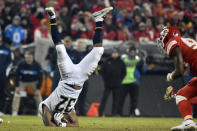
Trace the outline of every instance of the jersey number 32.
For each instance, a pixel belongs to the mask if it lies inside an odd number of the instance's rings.
[[[61,95],[60,97],[62,100],[56,105],[55,110],[59,112],[67,113],[71,111],[73,108],[75,104],[76,100],[77,99],[71,98],[69,98]]]

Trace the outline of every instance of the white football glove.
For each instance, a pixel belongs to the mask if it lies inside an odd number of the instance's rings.
[[[45,8],[45,10],[50,18],[51,19],[57,18],[56,17],[55,11],[53,7],[47,7],[49,8]]]
[[[54,116],[54,120],[57,125],[61,127],[66,127],[67,124],[64,122],[62,122],[62,118],[65,116],[61,113],[55,113]]]
[[[169,82],[173,81],[172,73],[168,73],[167,76],[167,77],[166,81]]]

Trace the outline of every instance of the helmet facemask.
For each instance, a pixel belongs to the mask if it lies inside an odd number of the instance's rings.
[[[164,27],[162,32],[160,33],[160,37],[157,42],[159,44],[157,45],[161,45],[159,46],[164,49],[165,46],[164,41],[169,31],[170,30],[166,27]]]

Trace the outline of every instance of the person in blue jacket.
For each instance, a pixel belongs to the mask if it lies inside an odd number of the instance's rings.
[[[14,46],[18,46],[22,44],[25,39],[25,35],[24,30],[20,25],[20,18],[19,16],[15,16],[13,19],[12,24],[9,25],[5,28],[4,33],[5,38],[4,40],[5,42]]]
[[[0,114],[2,114],[4,105],[4,100],[5,96],[4,91],[8,77],[7,78],[8,74],[8,70],[10,65],[11,65],[12,61],[11,55],[11,51],[2,41],[2,37],[0,33]]]
[[[12,106],[12,114],[13,116],[17,116],[18,115],[18,111],[20,102],[20,99],[23,95],[26,90],[27,86],[31,86],[34,92],[34,97],[36,101],[37,107],[42,100],[42,99],[41,95],[40,90],[42,83],[42,75],[43,77],[42,69],[40,64],[34,60],[33,53],[31,52],[25,52],[25,60],[21,61],[18,65],[16,70],[15,81],[15,85],[16,87],[14,96]]]

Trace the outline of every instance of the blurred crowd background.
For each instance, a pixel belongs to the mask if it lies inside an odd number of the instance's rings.
[[[182,0],[113,0],[59,0],[21,0],[0,0],[0,17],[1,33],[4,37],[4,41],[8,43],[13,46],[18,46],[22,44],[28,44],[36,40],[37,31],[41,32],[43,38],[48,38],[47,31],[48,24],[47,17],[43,9],[47,6],[55,6],[57,13],[58,21],[59,25],[58,28],[62,35],[62,37],[69,36],[74,40],[80,38],[92,39],[94,28],[94,23],[92,18],[91,13],[110,5],[114,6],[115,10],[110,14],[106,16],[104,27],[104,39],[117,40],[125,40],[134,39],[138,41],[155,41],[158,36],[161,29],[162,25],[174,25],[178,27],[181,32],[183,36],[189,36],[196,39],[197,25],[197,9],[195,8],[197,3],[195,0],[190,0],[188,1]],[[13,28],[11,26],[18,27],[17,31],[20,32],[18,37],[11,38],[9,32],[9,28]]]
[[[149,47],[148,50],[146,45],[155,45],[156,41],[163,26],[168,25],[176,26],[184,37],[189,37],[197,40],[197,0],[0,0],[0,92],[1,96],[0,103],[0,110],[2,113],[13,113],[13,106],[18,108],[17,105],[11,105],[13,96],[15,95],[15,90],[16,86],[20,86],[19,81],[27,82],[31,83],[26,90],[30,96],[35,94],[36,89],[31,89],[32,82],[38,81],[40,87],[36,87],[41,91],[42,99],[44,99],[54,90],[58,83],[60,78],[56,61],[56,53],[51,38],[48,18],[44,10],[46,7],[51,6],[55,7],[57,16],[58,29],[64,41],[68,53],[74,63],[78,63],[91,49],[91,45],[86,43],[86,41],[91,41],[94,33],[94,21],[91,14],[96,11],[109,6],[113,6],[114,10],[106,16],[104,23],[103,36],[105,43],[114,43],[110,47],[110,51],[105,54],[96,72],[101,74],[103,78],[105,90],[103,95],[100,94],[99,101],[103,102],[97,115],[104,116],[105,101],[109,95],[111,89],[114,101],[120,101],[115,98],[117,94],[116,88],[121,87],[121,81],[119,87],[114,87],[114,85],[106,84],[108,80],[105,79],[105,75],[111,76],[116,75],[111,81],[119,79],[123,80],[123,76],[114,72],[119,69],[120,62],[114,61],[115,57],[119,59],[126,65],[123,70],[126,70],[128,62],[126,58],[130,58],[135,61],[134,68],[139,69],[138,76],[133,75],[136,79],[127,85],[131,86],[136,89],[130,90],[122,90],[122,95],[130,91],[131,105],[130,115],[135,115],[140,113],[137,109],[137,99],[139,91],[139,84],[136,85],[132,83],[139,83],[140,79],[139,74],[143,74],[147,68],[152,69],[154,64],[162,61],[157,61],[159,55],[157,53],[150,56],[146,55],[150,53],[157,52],[156,48]],[[34,79],[24,78],[27,72],[18,70],[22,68],[24,63],[31,61],[31,58],[37,62],[39,68],[31,67],[41,73],[30,72],[30,73],[39,76]],[[87,89],[89,85],[87,81],[82,92],[77,105],[77,110],[79,115],[86,115],[87,111],[84,111],[87,93]],[[23,106],[29,104],[31,109],[31,102],[35,104],[34,99],[23,100],[20,105]],[[105,64],[106,62],[111,63],[117,63],[117,68],[112,69]],[[112,109],[112,115],[121,115],[122,109],[115,111]],[[162,60],[169,64],[168,59],[162,57]],[[113,103],[113,108],[118,107],[117,103]],[[102,72],[106,68],[112,72]],[[25,111],[20,108],[20,112],[22,115]],[[138,46],[143,44],[143,49]],[[125,72],[126,75],[132,72]],[[154,62],[150,62],[154,57]],[[106,86],[111,87],[106,90]],[[121,105],[124,100],[120,100]],[[39,79],[42,74],[42,80]],[[39,99],[36,103],[42,100]],[[112,60],[108,58],[114,58]],[[18,109],[14,109],[16,112]],[[125,84],[123,84],[126,89]]]

